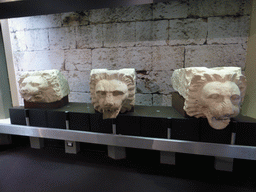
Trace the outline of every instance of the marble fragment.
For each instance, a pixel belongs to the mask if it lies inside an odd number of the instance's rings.
[[[129,68],[125,69],[116,70],[98,69],[93,69],[90,75],[91,79],[90,80],[90,91],[93,105],[95,110],[103,114],[103,119],[112,118],[116,118],[119,112],[123,113],[132,109],[133,109],[135,101],[135,90],[136,90],[135,86],[136,80],[135,69]]]
[[[49,103],[57,101],[59,101],[70,93],[68,82],[65,77],[61,74],[59,70],[53,69],[54,70],[49,70],[30,72],[24,72],[20,77],[19,82],[18,80],[19,85],[20,93],[23,99],[28,102],[41,103]]]
[[[174,71],[171,79],[173,88],[178,91],[180,95],[184,97],[185,101],[184,105],[184,109],[187,115],[196,117],[197,118],[202,117],[206,117],[211,127],[215,129],[223,129],[229,125],[230,118],[234,117],[238,115],[240,111],[240,106],[244,99],[246,87],[246,78],[242,73],[240,67],[218,67],[214,68],[198,67],[192,67],[186,68],[178,69]]]

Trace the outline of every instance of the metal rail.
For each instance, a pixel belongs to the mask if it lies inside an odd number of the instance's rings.
[[[5,134],[18,135],[43,138],[48,138],[62,140],[70,140],[80,142],[85,142],[97,144],[101,144],[113,146],[125,147],[146,149],[163,151],[176,152],[196,154],[203,155],[225,157],[243,159],[256,160],[256,147],[246,146],[233,145],[198,142],[189,141],[170,139],[164,139],[144,137],[130,136],[98,133],[92,132],[59,129],[28,126],[17,125],[7,124],[0,123],[0,133]]]

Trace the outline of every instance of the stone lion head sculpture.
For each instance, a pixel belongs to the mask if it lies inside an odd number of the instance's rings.
[[[115,70],[99,69],[92,69],[90,76],[90,90],[92,101],[93,106],[94,104],[94,109],[99,112],[103,113],[103,119],[110,118],[116,118],[119,112],[123,113],[132,109],[133,109],[135,101],[135,77],[136,79],[135,73],[135,69],[131,69],[126,69]]]
[[[24,72],[20,77],[19,82],[18,80],[19,85],[20,93],[23,99],[28,102],[43,103],[49,103],[61,100],[63,97],[67,96],[70,92],[68,82],[65,78],[60,72],[59,70],[49,70],[30,72]]]
[[[241,68],[237,67],[218,67],[214,68],[196,67],[190,67],[192,68],[187,68],[175,70],[173,74],[172,79],[173,88],[176,90],[185,98],[184,109],[189,116],[193,116],[197,118],[202,117],[206,117],[210,125],[215,129],[223,129],[230,123],[230,118],[234,117],[238,115],[240,111],[240,106],[244,99],[246,87],[246,80],[245,76],[241,72]]]

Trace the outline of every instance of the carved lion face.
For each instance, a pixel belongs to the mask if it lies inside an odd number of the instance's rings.
[[[98,102],[98,111],[102,113],[103,113],[103,119],[110,118],[116,118],[116,117],[119,113],[125,101],[128,97],[128,89],[127,85],[123,82],[118,80],[112,79],[114,80],[109,80],[103,79],[105,80],[101,80],[96,84],[95,89],[95,93],[96,99]]]
[[[207,118],[209,123],[213,128],[218,129],[222,129],[226,127],[229,123],[231,117],[234,117],[238,115],[240,110],[239,111],[241,100],[241,95],[239,87],[235,83],[230,81],[223,82],[213,81],[215,82],[210,82],[204,85],[204,86],[201,91],[201,96],[199,102],[202,108],[201,108],[203,113]]]
[[[21,82],[20,87],[20,93],[21,95],[26,101],[31,102],[48,102],[46,101],[48,97],[45,97],[45,92],[48,88],[48,82],[43,77],[39,76],[28,76]]]

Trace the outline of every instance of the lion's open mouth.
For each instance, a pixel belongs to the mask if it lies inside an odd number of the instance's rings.
[[[112,118],[117,118],[115,117],[119,114],[121,107],[119,108],[107,108],[103,109],[103,119]]]
[[[230,118],[228,117],[223,117],[215,118],[217,117],[213,117],[209,119],[208,117],[208,120],[209,124],[215,129],[223,129],[229,124],[230,120]]]

